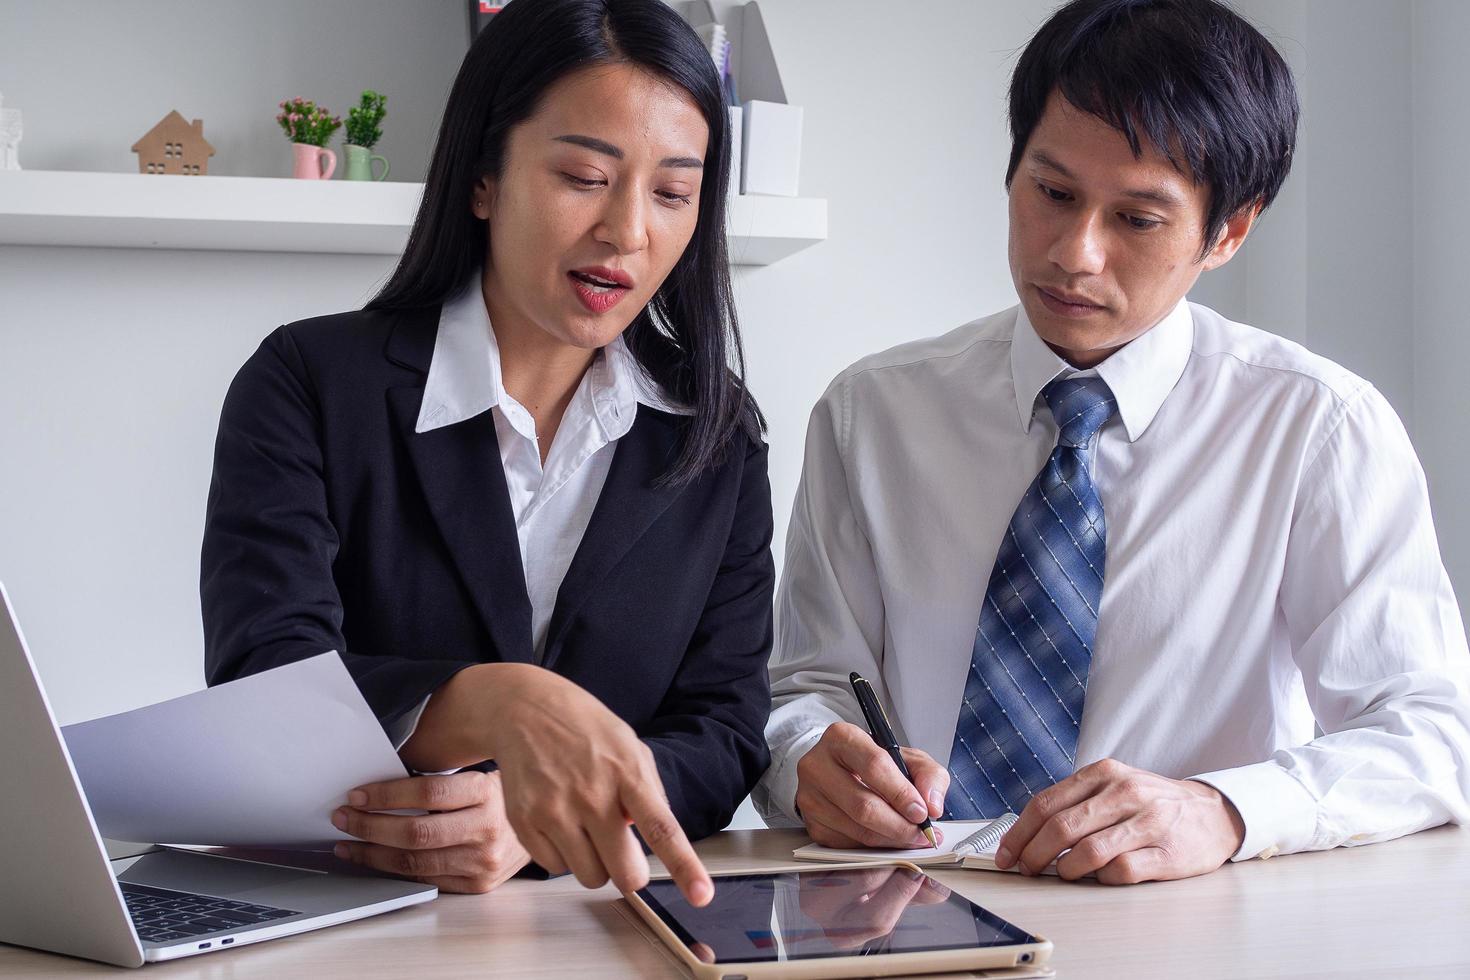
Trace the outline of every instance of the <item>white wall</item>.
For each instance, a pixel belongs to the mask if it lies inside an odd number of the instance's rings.
[[[57,712],[64,724],[203,687],[202,642],[197,586],[199,544],[218,409],[231,376],[263,336],[282,322],[362,305],[392,266],[390,257],[0,247],[0,573],[19,612]],[[301,94],[343,113],[363,88],[379,88],[390,97],[380,151],[391,159],[394,179],[423,180],[445,97],[470,36],[462,4],[405,4],[384,0],[202,4],[171,0],[142,4],[48,4],[0,0],[0,93],[26,116],[20,159],[26,169],[137,171],[131,145],[171,108],[203,121],[214,175],[289,176],[290,145],[273,120],[279,100]]]
[[[1376,0],[1314,1],[1307,6],[1306,39],[1311,68],[1303,78],[1304,138],[1312,148],[1306,171],[1308,241],[1306,275],[1307,343],[1316,351],[1371,379],[1389,400],[1412,431],[1414,420],[1413,343],[1412,138],[1410,35],[1411,4]]]
[[[1312,155],[1305,123],[1301,126],[1291,174],[1276,199],[1258,222],[1245,248],[1226,266],[1215,274],[1224,287],[1214,301],[1231,305],[1233,317],[1305,344],[1308,320],[1305,287],[1308,260],[1307,181]],[[1302,39],[1306,37],[1306,7],[1300,0],[1244,0],[1234,5],[1280,50],[1295,74],[1300,88],[1304,89],[1309,69],[1308,53]]]
[[[1470,391],[1460,367],[1470,359],[1470,320],[1458,293],[1469,257],[1463,230],[1470,225],[1470,200],[1464,192],[1465,161],[1470,158],[1470,72],[1461,41],[1470,34],[1470,5],[1451,0],[1243,0],[1238,6],[1283,49],[1298,75],[1304,109],[1300,153],[1285,194],[1243,252],[1244,270],[1234,297],[1252,323],[1287,334],[1374,382],[1404,419],[1426,471],[1442,553],[1463,608],[1470,595],[1470,522],[1462,503],[1470,466],[1463,451],[1463,428],[1470,419]]]
[[[386,257],[326,256],[290,259],[268,254],[0,247],[0,500],[0,574],[15,604],[59,719],[65,724],[188,692],[203,686],[198,580],[199,547],[218,411],[232,374],[268,332],[282,322],[359,305],[391,265]]]
[[[1470,313],[1464,298],[1470,249],[1466,236],[1470,223],[1470,196],[1466,192],[1467,171],[1470,167],[1470,61],[1465,57],[1464,40],[1470,37],[1470,5],[1457,0],[1417,0],[1412,25],[1413,217],[1414,435],[1428,475],[1441,540],[1451,577],[1457,584],[1462,609],[1470,598],[1470,521],[1464,511],[1470,479],[1470,456],[1466,452],[1466,427],[1470,420]]]
[[[27,169],[137,171],[137,159],[129,148],[171,109],[204,122],[204,135],[217,152],[208,165],[211,174],[231,176],[291,176],[291,146],[274,119],[279,101],[297,96],[314,99],[343,118],[365,88],[388,94],[384,135],[376,151],[389,158],[393,179],[418,181],[425,173],[443,104],[469,39],[464,3],[409,4],[387,0],[253,0],[243,3],[193,3],[177,0],[125,4],[42,3],[0,0],[0,89],[7,105],[26,113],[20,163]],[[338,131],[331,147],[338,151],[344,130]]]

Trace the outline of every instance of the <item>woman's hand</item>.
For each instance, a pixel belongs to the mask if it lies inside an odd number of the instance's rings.
[[[552,873],[570,870],[585,887],[600,887],[610,879],[623,891],[636,891],[649,881],[648,862],[629,825],[635,826],[693,906],[705,906],[713,896],[713,884],[668,805],[652,753],[627,724],[580,686],[552,672],[526,663],[481,664],[461,671],[433,695],[402,755],[408,764],[418,769],[444,769],[494,758],[502,775],[508,821],[533,859]]]
[[[529,863],[530,855],[519,841],[506,816],[504,793],[500,774],[473,772],[406,778],[365,785],[348,793],[348,805],[340,808],[331,816],[334,826],[360,840],[340,842],[334,850],[337,856],[381,871],[411,877],[449,892],[485,893],[496,887]],[[428,814],[413,816],[377,812],[391,810],[429,810]]]
[[[496,734],[494,757],[505,776],[510,821],[535,860],[550,871],[570,870],[585,887],[599,887],[611,879],[622,891],[635,891],[648,883],[649,869],[641,846],[628,827],[632,823],[666,866],[690,903],[702,907],[713,897],[713,884],[669,807],[652,754],[626,723],[579,686],[549,671],[531,668],[534,673],[523,673],[499,701],[506,722]]]

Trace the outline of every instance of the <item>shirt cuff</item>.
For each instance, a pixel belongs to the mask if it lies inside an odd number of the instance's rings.
[[[800,761],[820,740],[827,728],[825,724],[812,729],[792,740],[784,752],[775,760],[751,795],[757,810],[770,827],[800,827],[802,822],[796,811],[795,799],[798,783],[797,767]]]
[[[386,727],[386,733],[395,751],[401,750],[414,733],[432,694],[430,694],[398,719]]]
[[[430,694],[388,727],[386,732],[395,751],[399,751],[414,734],[423,712],[433,695]],[[439,771],[425,771],[410,769],[411,775],[446,775],[455,773],[461,770],[455,769]]]
[[[1235,806],[1244,821],[1245,833],[1241,846],[1230,860],[1237,862],[1259,857],[1263,859],[1310,849],[1315,835],[1317,819],[1317,801],[1301,783],[1275,762],[1264,762],[1190,777],[1215,788]]]

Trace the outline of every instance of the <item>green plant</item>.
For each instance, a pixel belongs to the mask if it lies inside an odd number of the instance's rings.
[[[364,90],[359,105],[349,109],[346,127],[346,143],[369,148],[373,147],[383,135],[379,125],[386,114],[385,106],[386,96],[372,90]]]
[[[312,101],[298,97],[278,103],[281,111],[275,119],[292,142],[324,147],[342,123],[341,118],[332,116],[329,110],[318,106]]]

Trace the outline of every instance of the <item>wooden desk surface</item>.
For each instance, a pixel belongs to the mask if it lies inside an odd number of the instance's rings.
[[[1054,941],[1057,978],[1330,978],[1470,977],[1470,829],[1442,828],[1384,844],[1236,864],[1201,878],[1118,888],[996,873],[948,871],[935,876],[1005,918]],[[668,959],[617,913],[613,888],[586,892],[571,877],[549,882],[513,881],[487,896],[444,896],[429,904],[291,938],[144,967],[151,980],[187,978],[339,978],[582,976],[645,978],[681,976]],[[790,850],[806,840],[798,831],[728,831],[698,845],[712,871],[789,863]],[[0,945],[0,977],[47,978],[116,974],[116,968]]]

